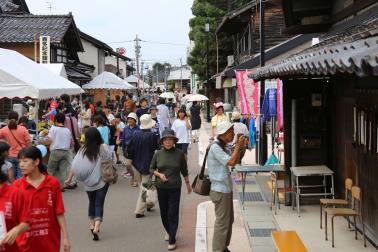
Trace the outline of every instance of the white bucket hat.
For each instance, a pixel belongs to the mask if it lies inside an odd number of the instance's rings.
[[[240,120],[241,116],[240,112],[236,111],[232,112],[232,115],[231,120]]]
[[[144,130],[145,129],[150,129],[155,126],[156,122],[152,119],[150,114],[145,114],[140,117],[140,129]]]
[[[137,122],[138,122],[138,118],[136,114],[137,113],[132,112],[128,114],[127,118],[131,118],[135,120]]]
[[[227,121],[223,121],[221,122],[217,125],[217,134],[220,135],[224,134],[225,133],[235,125]]]

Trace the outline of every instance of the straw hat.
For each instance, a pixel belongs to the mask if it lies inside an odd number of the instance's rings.
[[[232,114],[231,118],[232,122],[234,120],[240,120],[241,116],[240,112],[236,111],[233,111]]]
[[[218,135],[222,135],[224,134],[235,125],[227,121],[223,121],[221,122],[217,125],[217,133]]]
[[[145,114],[140,117],[140,129],[142,130],[146,129],[150,129],[155,126],[156,122],[152,119],[150,114]]]

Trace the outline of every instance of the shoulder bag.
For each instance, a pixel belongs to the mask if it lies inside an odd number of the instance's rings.
[[[208,155],[211,146],[210,144],[207,148],[206,152],[202,166],[200,174],[197,175],[194,180],[192,184],[193,192],[194,192],[200,195],[207,196],[210,194],[211,182],[208,175],[206,174],[204,174],[206,163]]]

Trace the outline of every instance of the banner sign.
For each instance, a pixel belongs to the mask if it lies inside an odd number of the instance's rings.
[[[49,64],[50,62],[50,36],[40,36],[40,64]]]
[[[249,78],[248,75],[253,72],[250,70],[237,70],[236,73],[237,90],[240,98],[241,112],[241,113],[246,114],[251,114],[255,115],[259,114],[258,103],[259,105],[259,93],[258,82],[256,82],[252,79]]]
[[[283,101],[282,80],[278,79],[277,80],[277,126],[279,131],[282,127],[283,129]]]

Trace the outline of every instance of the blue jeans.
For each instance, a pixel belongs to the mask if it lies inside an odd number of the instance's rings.
[[[108,189],[109,185],[110,184],[106,183],[105,186],[100,189],[93,191],[87,191],[88,199],[89,197],[89,202],[88,215],[91,220],[96,220],[102,221],[103,217],[103,212],[105,199]]]
[[[23,175],[19,165],[19,160],[15,157],[9,157],[8,160],[12,165],[15,178],[16,179],[21,178]]]

